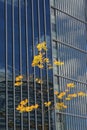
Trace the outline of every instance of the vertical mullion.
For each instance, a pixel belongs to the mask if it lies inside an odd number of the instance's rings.
[[[13,75],[12,73],[13,77],[13,82],[12,80],[13,84],[13,98],[14,104],[13,102],[14,106],[14,130],[15,130],[15,85],[14,87],[15,79],[15,52],[14,39],[14,0],[12,0],[12,54],[13,52],[12,57],[12,66],[13,70],[12,71]]]
[[[44,30],[45,40],[46,42],[46,10],[45,12],[46,9],[45,4],[45,0],[43,0],[44,4],[43,3],[44,9]],[[47,78],[47,86],[48,94],[47,92],[48,96],[47,94],[48,98],[47,100],[49,101],[49,85],[48,80],[49,82],[48,77],[48,68],[46,64],[46,68],[47,72],[46,70]],[[49,130],[50,130],[50,111],[48,111],[48,115],[49,125]],[[46,59],[47,57],[47,51],[46,53]]]
[[[31,0],[32,12],[32,38],[33,50],[33,55],[35,55],[35,52],[34,47],[35,49],[34,44],[34,18],[33,5],[33,0]],[[36,85],[35,80],[36,76],[35,73],[35,66],[34,68],[34,88],[35,100],[35,105],[36,103]],[[37,109],[35,109],[35,120],[36,130],[37,130]]]
[[[52,50],[52,64],[53,62],[53,50],[52,37],[52,27],[51,20],[52,22],[51,17],[51,7],[50,0],[49,0],[50,10],[50,22],[51,34],[51,38]],[[54,130],[56,130],[56,111],[54,109]],[[55,78],[54,80],[55,76],[54,75],[55,73],[53,69],[53,92],[55,90],[54,88]],[[54,106],[56,102],[55,96],[54,94]],[[54,69],[54,64],[53,67]]]
[[[58,27],[57,23],[58,21],[57,20],[58,16],[58,12],[59,11],[55,10],[55,16],[56,30],[56,39],[58,39]],[[57,60],[60,60],[60,56],[61,55],[60,52],[61,54],[60,50],[62,50],[60,48],[63,46],[61,44],[57,44]],[[58,91],[62,91],[62,83],[63,79],[62,78],[58,76],[57,78],[59,86],[60,86]],[[63,115],[61,114],[59,114],[59,121],[61,125],[60,118],[63,118]],[[60,75],[60,72],[61,66],[59,66],[58,68],[57,66],[57,70]],[[59,8],[58,7],[58,1],[55,2],[55,7]],[[62,27],[60,27],[60,32],[62,29]],[[61,4],[61,9],[63,7]],[[61,14],[60,11],[59,14]],[[64,6],[65,8],[65,3]],[[62,130],[62,125],[61,128]],[[59,50],[59,53],[58,51]],[[60,102],[60,101],[59,100],[59,102]]]
[[[6,90],[6,130],[8,130],[8,52],[7,48],[8,44],[7,39],[7,0],[5,0],[5,76]]]
[[[38,4],[37,2],[38,14],[38,39],[40,43],[40,18],[39,5],[39,0],[37,0]]]
[[[19,64],[21,65],[19,65],[20,69],[20,75],[22,75],[22,47],[21,43],[22,45],[21,36],[21,3],[20,2],[22,1],[19,0],[18,3],[19,8],[18,6],[19,18],[19,58],[20,56],[19,60]],[[23,130],[23,113],[21,113],[21,130]],[[22,84],[21,86],[21,101],[22,99]]]
[[[44,109],[43,106],[44,108],[43,103],[43,92],[42,83],[41,86],[41,95],[42,107],[42,130],[44,130]],[[39,0],[38,1],[37,5],[38,3],[38,34],[39,32],[38,38],[39,43],[40,41],[40,16],[39,12],[40,14],[39,7]],[[40,73],[41,79],[42,81],[42,70],[40,68]]]
[[[29,50],[28,49],[28,24],[27,19],[28,21],[27,16],[27,0],[25,0],[25,24],[26,28],[25,26],[26,30],[25,28],[26,40],[26,60],[27,58],[26,64],[27,62],[26,67],[26,72],[27,78],[27,82],[28,96],[28,101],[29,99],[29,62],[28,58],[29,60],[28,54]],[[30,130],[30,113],[28,113],[28,130]],[[28,104],[29,106],[29,101]]]

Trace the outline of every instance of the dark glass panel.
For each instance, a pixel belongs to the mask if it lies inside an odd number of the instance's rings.
[[[50,39],[50,14],[49,1],[47,2],[46,0],[44,9],[44,2],[43,0],[39,1],[33,1],[33,14],[32,16],[31,0],[27,0],[27,6],[26,5],[26,1],[22,0],[21,2],[20,0],[20,11],[19,8],[19,1],[13,1],[14,5],[14,7],[12,7],[12,1],[7,0],[7,21],[8,25],[7,26],[7,34],[8,44],[7,48],[8,52],[8,60],[7,58],[8,66],[7,64],[8,72],[8,95],[7,93],[8,99],[8,108],[6,105],[6,109],[8,109],[8,113],[6,116],[8,116],[8,124],[9,130],[12,130],[14,126],[18,130],[22,129],[27,130],[29,125],[30,125],[30,129],[36,129],[35,123],[37,123],[38,125],[38,129],[42,129],[42,102],[41,97],[45,102],[46,100],[47,102],[49,94],[48,92],[49,90],[52,97],[53,96],[53,92],[52,87],[53,87],[52,82],[52,70],[48,70],[50,71],[48,73],[46,69],[43,69],[42,78],[46,81],[43,85],[43,86],[36,84],[37,89],[36,90],[36,96],[35,98],[34,75],[38,77],[42,76],[40,75],[40,71],[36,66],[34,71],[34,69],[31,65],[33,59],[33,55],[37,54],[36,44],[41,41],[46,41],[48,45],[46,45],[50,48],[47,49],[51,49],[50,44],[51,46]],[[15,110],[17,106],[22,99],[29,98],[30,105],[37,103],[38,103],[40,107],[37,111],[37,115],[34,111],[30,113],[30,117],[29,119],[29,114],[27,113],[20,114],[17,110]],[[1,47],[1,54],[3,54],[3,60],[2,57],[0,58],[1,62],[1,69],[2,67],[1,73],[5,73],[4,69],[5,63],[5,48],[4,44],[2,44]],[[15,87],[13,82],[14,82],[16,76],[22,74],[24,78],[23,79],[23,85],[18,87]],[[47,130],[49,126],[48,123],[49,118],[48,117],[48,113],[47,111],[44,122],[43,122],[45,130],[46,128]],[[1,34],[2,32],[3,34],[1,38],[1,43],[3,43],[4,43],[5,36],[4,31],[4,22],[2,22]],[[0,2],[3,12],[0,16],[2,21],[4,18],[4,6],[3,2]],[[50,50],[48,50],[47,54],[51,61],[52,59]],[[48,74],[50,77],[48,83],[49,87],[47,86],[47,78]],[[47,29],[45,31],[45,17],[47,17],[46,20],[46,27]],[[1,113],[2,117],[3,115],[3,120],[5,119],[5,114]],[[28,24],[26,27],[26,17],[27,16]],[[5,93],[5,88],[3,93],[3,91],[1,91],[2,95],[6,94]],[[39,121],[35,122],[36,120],[36,116],[37,116]],[[32,17],[34,20],[34,27],[33,24]],[[2,126],[5,127],[5,123],[4,122],[4,126],[2,122]],[[42,97],[42,93],[44,93],[44,97]],[[33,33],[33,26],[34,28],[34,36]],[[50,117],[51,121],[52,114],[50,113],[51,115]],[[29,86],[27,82],[27,81],[29,80]],[[44,15],[44,13],[46,7],[46,11]],[[40,91],[42,86],[42,92]],[[14,117],[16,117],[16,120],[14,120]],[[2,80],[4,76],[0,79]],[[30,122],[32,124],[29,124],[29,120]],[[26,11],[25,13],[26,9],[27,8],[27,13]],[[6,99],[4,98],[3,102]],[[50,124],[52,123],[50,120]],[[49,88],[51,86],[51,89]],[[5,104],[4,107],[5,109]]]
[[[43,41],[44,39],[44,30],[45,26],[44,17],[44,1],[43,0],[39,0],[39,6],[40,18],[40,40]]]
[[[7,19],[8,17],[7,22],[7,28],[8,42],[7,40],[8,44],[8,47],[7,45],[8,49],[8,69],[10,73],[9,74],[9,80],[7,88],[8,86],[8,108],[7,106],[8,112],[8,126],[9,130],[12,130],[14,125],[12,124],[14,124],[13,119],[14,121],[14,114],[13,116],[14,111],[13,113],[14,109],[13,102],[14,101],[13,96],[13,68],[14,70],[13,65],[13,38],[12,40],[13,36],[13,32],[12,19],[12,3],[8,4],[10,3],[7,3]]]
[[[14,39],[15,49],[14,47],[15,51],[15,77],[19,75],[20,75],[20,39],[19,41],[20,37],[19,24],[19,15],[18,11],[19,13],[18,7],[19,9],[18,0],[15,4],[14,2]],[[16,109],[21,100],[21,87],[20,86],[18,87],[13,86],[15,87],[15,107]],[[21,117],[20,113],[16,110],[15,112],[16,120],[16,126],[15,126],[17,130],[18,128],[20,130],[21,128]]]
[[[6,115],[5,117],[6,113],[5,115],[6,108],[6,104],[5,106],[6,102],[5,104],[6,101],[5,96],[6,85],[5,87],[5,20],[4,13],[5,13],[4,9],[4,5],[5,3],[1,1],[0,2],[0,27],[1,25],[0,30],[0,37],[1,35],[0,40],[0,129],[4,130],[6,126],[5,121]]]

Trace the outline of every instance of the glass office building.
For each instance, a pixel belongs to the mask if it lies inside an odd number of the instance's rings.
[[[55,66],[53,71],[54,77],[54,90],[63,91],[64,91],[66,87],[66,83],[68,83],[73,82],[75,85],[75,89],[70,90],[70,93],[74,93],[78,91],[82,91],[87,93],[87,8],[86,10],[87,1],[85,0],[51,0],[51,21],[52,39],[53,59],[57,59],[61,61],[64,61],[64,66],[56,67]],[[79,97],[69,102],[64,101],[68,106],[68,108],[64,111],[55,111],[55,115],[56,115],[55,119],[56,123],[56,129],[61,130],[86,130],[87,128],[87,97]]]
[[[70,91],[72,93],[79,91],[87,92],[87,35],[86,37],[87,31],[87,13],[86,4],[87,4],[86,0],[0,0],[0,61],[0,130],[87,130],[87,97],[79,97],[69,102],[64,102],[68,105],[67,109],[63,111],[53,110],[48,111],[44,106],[44,101],[52,101],[53,107],[56,102],[54,91],[56,90],[60,91],[64,91],[66,84],[71,82],[75,82],[75,88]],[[56,59],[64,62],[64,65],[58,67],[54,66],[50,71],[47,67],[41,70],[36,67],[34,69],[31,65],[33,58],[37,53],[36,45],[41,41],[46,41],[48,50],[46,56],[49,57],[52,63]],[[30,105],[38,103],[40,108],[36,110],[29,113],[20,113],[15,109],[21,100],[26,98],[30,99],[29,100]],[[15,79],[16,75],[23,75],[23,84],[19,87],[14,87]],[[38,76],[45,82],[42,84],[38,84],[34,81]]]
[[[36,45],[40,42],[45,41],[47,42],[48,50],[46,55],[50,58],[51,62],[52,61],[51,50],[51,41],[50,34],[51,36],[50,21],[50,6],[49,1],[39,0],[0,0],[0,18],[1,26],[0,31],[1,35],[0,44],[0,77],[0,124],[0,130],[44,130],[53,129],[54,124],[53,119],[53,112],[49,111],[50,112],[44,112],[48,110],[46,109],[48,108],[44,108],[44,102],[47,101],[53,101],[53,93],[52,70],[48,71],[45,67],[41,72],[37,67],[33,68],[31,65],[33,58],[33,56],[37,54],[37,52]],[[39,104],[39,109],[36,110],[29,113],[19,113],[16,109],[17,105],[19,104],[21,100],[25,99],[28,98],[30,103],[28,104],[33,105],[37,103]],[[15,87],[14,85],[15,81],[15,77],[18,75],[23,75],[23,85],[19,87]],[[38,84],[35,82],[35,78],[39,78],[40,76],[44,82],[43,85]]]

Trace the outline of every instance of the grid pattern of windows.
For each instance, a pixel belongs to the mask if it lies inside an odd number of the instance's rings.
[[[72,82],[75,84],[75,89],[70,90],[70,93],[74,93],[78,91],[82,91],[87,93],[87,40],[86,36],[87,32],[87,11],[86,6],[87,2],[83,0],[52,0],[50,1],[51,5],[51,22],[52,38],[53,60],[58,59],[56,60],[63,61],[65,65],[57,67],[55,65],[53,70],[54,76],[54,89],[60,91],[64,91],[66,87],[66,84]],[[61,130],[86,130],[87,128],[87,97],[79,97],[75,99],[67,102],[64,99],[64,101],[68,106],[68,108],[66,110],[62,111],[55,111],[56,115],[56,120],[55,118],[56,124],[56,129]],[[55,102],[56,104],[56,100],[55,98]]]
[[[49,0],[1,0],[0,3],[0,26],[1,24],[0,33],[0,37],[1,35],[0,42],[0,130],[53,130],[54,128],[54,113],[52,110],[48,111],[48,110],[49,109],[44,106],[44,102],[52,101],[53,103],[53,81],[52,83],[53,77],[52,70],[47,70],[49,69],[45,68],[41,70],[40,69],[36,67],[32,67],[31,65],[34,55],[37,55],[37,52],[36,45],[40,42],[46,41],[48,50],[46,54],[46,56],[50,58],[50,61],[52,61],[51,44],[50,40],[51,42],[50,34],[51,36],[50,25],[50,9]],[[26,99],[28,97],[29,101],[28,105],[33,105],[37,103],[39,106],[39,108],[29,113],[23,112],[25,113],[19,113],[16,109],[17,105],[19,104],[21,100]],[[15,77],[19,75],[23,75],[23,83],[21,86],[17,87],[14,86],[15,81]],[[39,84],[35,82],[35,78],[41,78],[44,82],[43,84]]]
[[[68,108],[64,111],[54,110],[53,109],[49,111],[48,109],[44,107],[44,101],[52,101],[52,105],[57,102],[53,93],[54,90],[58,90],[60,92],[65,90],[65,84],[72,82],[75,84],[75,89],[71,89],[69,93],[73,93],[78,91],[82,91],[87,93],[87,40],[86,36],[87,32],[87,11],[86,7],[87,3],[86,0],[0,0],[0,36],[1,36],[0,41],[0,130],[87,130],[87,97],[79,97],[69,102],[63,101],[67,104]],[[34,55],[37,55],[37,51],[36,46],[38,43],[46,40],[48,50],[45,56],[50,58],[51,63],[56,59],[64,62],[64,65],[59,67],[53,66],[53,70],[48,70],[47,67],[41,70],[36,67],[33,68],[31,65]],[[32,105],[38,103],[40,108],[36,110],[29,113],[19,113],[16,108],[20,101],[27,98],[29,99],[28,105]],[[23,84],[19,87],[14,87],[15,79],[16,75],[23,75]],[[43,84],[39,84],[35,82],[35,78],[40,78],[45,82]]]

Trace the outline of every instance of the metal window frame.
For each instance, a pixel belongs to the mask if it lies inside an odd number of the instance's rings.
[[[20,75],[22,75],[22,47],[21,42],[22,44],[21,37],[21,2],[22,1],[18,0],[18,20],[19,24],[18,22],[19,30],[19,67],[20,71],[19,69]],[[21,127],[21,130],[23,130],[23,113],[21,113],[21,125],[20,123]],[[21,88],[21,101],[22,99],[22,84],[20,90]]]
[[[7,47],[8,45],[8,41],[7,28],[7,0],[5,0],[5,76],[6,90],[6,130],[8,130],[8,51]]]
[[[25,2],[25,34],[26,40],[25,38],[26,42],[26,75],[27,83],[28,97],[28,101],[29,99],[29,58],[28,53],[29,55],[29,49],[27,48],[29,48],[28,35],[28,19],[27,12],[27,8],[28,4],[27,6],[27,0],[23,1]],[[28,113],[28,129],[30,130],[30,113]],[[29,101],[28,104],[29,106]]]
[[[31,6],[32,18],[32,41],[33,51],[33,55],[35,55],[34,44],[34,13],[33,8],[34,10],[33,5],[33,0],[31,0]],[[35,100],[35,105],[36,103],[36,88],[35,77],[36,79],[35,70],[35,66],[34,68],[34,88]],[[35,109],[35,120],[36,130],[37,130],[37,109]]]
[[[12,80],[13,84],[13,98],[14,112],[14,120],[13,118],[14,122],[14,130],[16,129],[16,124],[15,123],[16,119],[15,110],[15,85],[14,87],[15,79],[15,49],[14,36],[14,0],[12,0],[12,76],[13,82]]]

